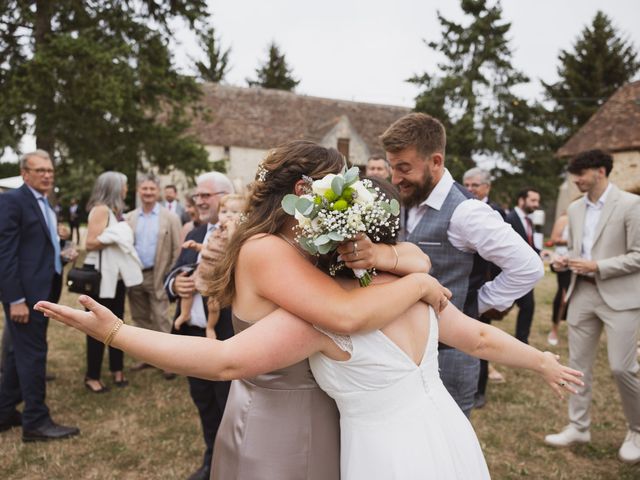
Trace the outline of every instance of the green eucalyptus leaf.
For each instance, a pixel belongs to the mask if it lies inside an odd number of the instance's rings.
[[[283,197],[281,202],[281,206],[286,213],[290,215],[295,215],[296,204],[299,198],[296,194],[288,194]]]
[[[324,235],[321,235],[314,240],[314,244],[317,246],[325,245],[327,243],[331,241],[331,239],[328,235],[322,234]]]
[[[308,199],[307,198],[299,197],[295,205],[295,209],[299,212],[305,216],[309,215],[313,209],[314,205],[314,203]]]
[[[331,183],[331,188],[338,198],[342,193],[344,188],[344,180],[341,176],[338,176],[334,177]]]
[[[309,238],[305,237],[302,237],[298,239],[298,241],[299,245],[306,251],[313,255],[314,255],[318,253],[318,249],[317,248]]]
[[[326,235],[333,241],[341,242],[345,239],[344,238],[343,236],[336,232],[330,232]]]
[[[344,176],[346,186],[349,186],[356,182],[359,178],[359,168],[357,167],[352,167],[352,168],[348,170]]]
[[[318,251],[320,254],[324,254],[328,253],[333,250],[334,246],[331,242],[318,246]]]
[[[390,203],[391,210],[391,214],[395,216],[398,216],[400,212],[400,206],[399,202],[395,199],[392,199]]]

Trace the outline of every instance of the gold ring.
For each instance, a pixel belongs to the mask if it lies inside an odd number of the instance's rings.
[[[562,381],[558,383],[559,386],[564,387],[568,384],[567,383],[563,381]]]
[[[355,254],[357,257],[357,242],[354,242],[353,250],[352,254]]]

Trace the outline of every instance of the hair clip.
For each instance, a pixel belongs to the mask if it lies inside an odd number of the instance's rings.
[[[257,179],[262,182],[265,182],[267,177],[268,171],[264,166],[265,165],[261,164],[258,166],[257,173]]]

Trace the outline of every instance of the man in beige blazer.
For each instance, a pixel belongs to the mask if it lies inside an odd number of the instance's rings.
[[[608,177],[613,165],[611,156],[600,150],[591,150],[580,154],[571,161],[568,169],[576,185],[586,195],[572,203],[568,209],[569,223],[569,256],[554,259],[554,268],[570,268],[573,276],[566,296],[570,299],[567,318],[569,333],[570,366],[583,372],[585,385],[577,395],[571,395],[569,402],[569,424],[561,433],[545,436],[545,443],[560,447],[590,441],[590,420],[589,411],[592,395],[592,369],[602,328],[606,331],[609,364],[621,397],[623,410],[628,426],[628,432],[618,454],[623,462],[635,463],[640,461],[640,387],[639,368],[636,352],[638,328],[640,324],[640,196],[622,191],[608,181]]]
[[[144,175],[138,179],[137,191],[141,204],[140,208],[133,211],[126,218],[134,233],[135,248],[143,264],[143,284],[130,288],[128,292],[132,317],[139,327],[169,333],[172,328],[172,320],[169,315],[169,300],[163,286],[164,279],[177,259],[181,249],[180,239],[181,225],[180,218],[158,203],[160,188],[157,178],[151,175]],[[133,367],[134,370],[145,368],[147,364],[138,364]],[[172,374],[165,372],[165,378],[173,378]]]

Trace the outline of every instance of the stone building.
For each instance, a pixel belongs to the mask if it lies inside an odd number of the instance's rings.
[[[227,173],[238,185],[245,185],[253,181],[257,167],[267,151],[290,140],[301,139],[314,141],[324,146],[338,148],[354,165],[364,165],[371,154],[382,153],[378,138],[392,122],[411,111],[407,108],[315,97],[272,89],[235,87],[216,84],[205,84],[203,88],[202,104],[207,114],[194,123],[191,130],[205,146],[211,162],[224,162]],[[186,186],[186,178],[177,170],[163,177],[163,183],[174,183],[182,187]],[[176,169],[180,161],[176,158]]]
[[[627,191],[640,194],[640,80],[620,87],[572,137],[557,151],[557,155],[561,160],[566,161],[583,151],[594,149],[606,150],[612,154],[614,162],[614,166],[609,179],[619,187]],[[556,214],[566,210],[570,202],[580,194],[574,184],[566,179],[560,188],[557,206]]]

